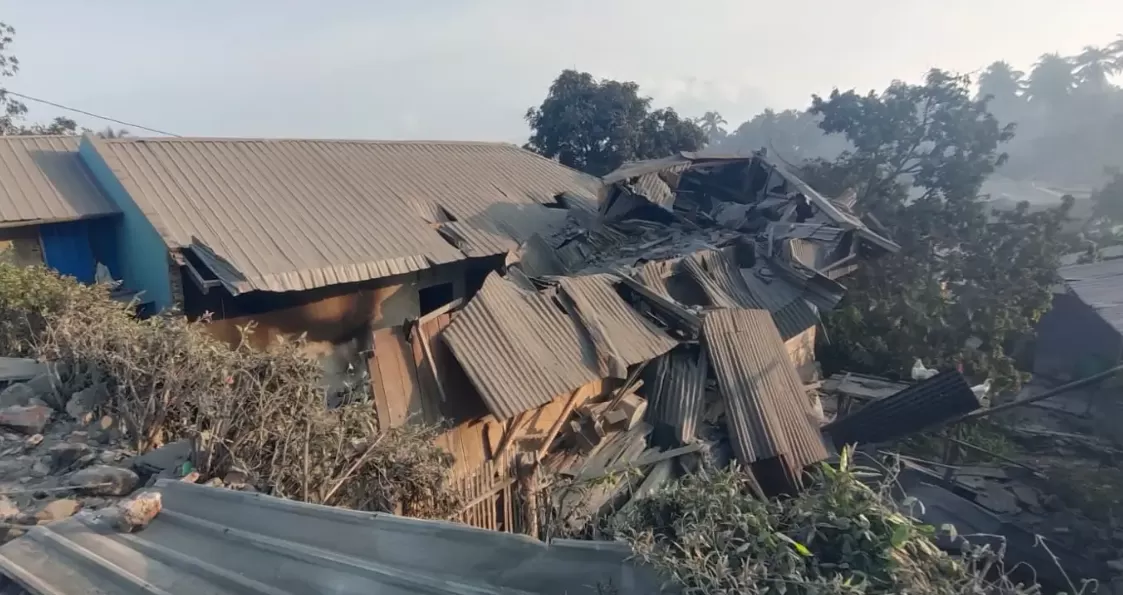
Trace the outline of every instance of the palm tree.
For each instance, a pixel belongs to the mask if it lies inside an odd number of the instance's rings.
[[[1016,119],[1023,102],[1023,93],[1026,86],[1025,73],[1015,69],[1006,61],[996,61],[988,66],[979,77],[978,84],[978,94],[980,99],[989,97],[991,101],[991,110],[1000,120],[1007,121]]]
[[[1115,66],[1120,69],[1123,69],[1123,34],[1119,34],[1114,42],[1108,45],[1108,50],[1112,56]]]
[[[1063,103],[1071,94],[1075,87],[1077,82],[1072,62],[1056,53],[1048,53],[1041,56],[1028,76],[1025,89],[1025,95],[1030,102],[1042,104],[1052,107],[1056,107]]]
[[[699,126],[706,135],[710,143],[718,141],[727,136],[724,126],[728,123],[717,111],[708,111],[701,117],[695,119],[695,123]]]
[[[1075,74],[1081,86],[1093,91],[1102,91],[1107,89],[1109,85],[1108,78],[1118,72],[1123,65],[1110,47],[1085,46],[1081,53],[1075,57]]]

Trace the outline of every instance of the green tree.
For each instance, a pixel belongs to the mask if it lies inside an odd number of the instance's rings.
[[[725,127],[728,123],[722,115],[715,111],[708,111],[701,117],[694,119],[694,123],[698,125],[706,136],[709,144],[720,142],[727,134]]]
[[[1025,73],[1016,69],[1005,61],[996,61],[991,64],[980,74],[978,82],[978,99],[989,97],[991,110],[1001,121],[1008,122],[1016,121],[1021,114],[1024,101],[1023,94],[1025,87]]]
[[[828,193],[847,186],[858,190],[857,211],[875,215],[903,250],[863,268],[848,284],[850,290],[841,307],[827,316],[828,333],[833,342],[831,354],[847,367],[878,373],[894,370],[906,372],[917,356],[944,368],[958,362],[977,380],[992,374],[1001,388],[1017,381],[1009,350],[1032,332],[1033,325],[1050,303],[1050,287],[1061,250],[1060,228],[1072,203],[1057,209],[1030,213],[1027,204],[1006,213],[988,213],[978,195],[983,181],[1006,159],[999,148],[1013,136],[1013,125],[1001,126],[988,109],[988,98],[972,99],[969,78],[933,70],[921,86],[895,82],[884,93],[833,92],[828,98],[814,97],[812,112],[821,116],[824,132],[844,135],[854,147],[833,163],[817,162],[810,167],[810,179],[821,181]],[[973,337],[982,344],[972,349],[965,347]]]
[[[1119,72],[1123,65],[1110,47],[1085,46],[1081,53],[1072,59],[1075,66],[1074,72],[1080,88],[1095,92],[1104,92],[1110,87],[1109,77]]]
[[[26,105],[14,97],[4,88],[0,88],[0,135],[8,136],[15,135],[64,135],[75,134],[77,130],[77,123],[70,118],[59,117],[47,124],[34,124],[28,125],[23,123],[27,110]],[[0,78],[13,77],[19,70],[19,59],[11,53],[10,47],[14,40],[15,28],[0,21]]]
[[[111,126],[109,126],[95,134],[99,137],[106,139],[116,139],[129,137],[132,134],[126,129],[115,129]]]
[[[1094,204],[1094,216],[1105,218],[1114,223],[1123,222],[1123,172],[1116,170],[1113,174],[1111,179],[1102,187],[1092,194],[1091,200]]]
[[[596,175],[604,175],[627,161],[664,157],[678,151],[696,151],[706,144],[706,134],[697,124],[681,117],[671,108],[651,110],[651,98],[640,96],[637,83],[595,79],[591,74],[565,69],[552,84],[546,98],[539,107],[529,109],[525,116],[533,133],[525,147],[569,166]]]
[[[1047,53],[1041,56],[1031,71],[1027,80],[1026,89],[1026,96],[1032,102],[1052,108],[1061,107],[1071,95],[1077,84],[1077,80],[1071,60],[1063,57],[1056,53]]]

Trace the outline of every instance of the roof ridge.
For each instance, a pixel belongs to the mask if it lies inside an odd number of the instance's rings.
[[[280,143],[288,142],[358,144],[385,145],[448,145],[471,146],[496,146],[509,147],[524,150],[512,142],[498,141],[442,140],[390,140],[368,139],[323,138],[255,137],[201,137],[131,137],[108,139],[100,139],[107,142],[117,144],[144,143],[161,143],[212,142],[216,143],[227,142]]]

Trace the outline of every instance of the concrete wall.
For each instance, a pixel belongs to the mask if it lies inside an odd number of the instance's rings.
[[[175,305],[171,290],[168,262],[168,251],[163,239],[120,182],[115,174],[88,138],[84,138],[79,148],[79,157],[86,165],[103,194],[122,211],[122,216],[115,223],[114,234],[117,245],[116,253],[120,270],[118,273],[127,288],[143,292],[142,300],[152,302],[155,310],[159,311]]]
[[[0,260],[20,266],[31,266],[44,264],[43,250],[40,240],[38,225],[12,228],[0,228]]]

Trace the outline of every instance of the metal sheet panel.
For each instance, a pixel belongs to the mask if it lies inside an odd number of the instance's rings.
[[[579,325],[548,297],[525,291],[492,272],[485,281],[481,289],[441,335],[491,411],[502,420],[535,408],[602,377],[592,344],[583,337]]]
[[[709,366],[705,350],[695,346],[683,345],[658,359],[647,376],[645,383],[649,400],[647,419],[653,426],[657,439],[667,435],[680,446],[694,441],[697,436],[697,426],[702,413]]]
[[[92,178],[80,162],[77,152],[80,139],[76,137],[48,136],[0,137],[0,223],[25,222],[29,224],[66,221],[113,214],[120,212],[97,188]]]
[[[962,375],[953,369],[907,388],[889,397],[875,401],[852,414],[828,424],[824,430],[840,448],[848,444],[861,443],[877,443],[905,436],[958,417],[979,408],[981,404]]]
[[[793,476],[797,477],[802,467],[827,458],[827,453],[818,432],[811,423],[813,414],[804,388],[769,313],[763,310],[726,309],[712,311],[705,316],[703,323],[703,341],[715,372],[725,405],[726,416],[734,451],[741,462],[748,465],[767,459],[780,458]]]
[[[425,221],[447,214],[458,223],[491,232],[517,230],[526,237],[555,223],[565,213],[548,207],[562,191],[594,200],[600,181],[512,145],[493,143],[205,139],[89,140],[170,247],[193,249],[232,291],[291,291],[407,273],[465,257]],[[473,249],[499,249],[493,245],[473,243]]]
[[[600,334],[610,340],[617,356],[628,366],[651,360],[673,349],[678,343],[629,306],[616,291],[616,279],[608,273],[575,277],[559,278],[560,288],[573,300],[584,320],[596,321]]]
[[[97,513],[85,512],[66,520],[33,528],[25,535],[0,547],[0,569],[34,595],[91,593],[195,595],[204,594],[225,595],[307,593],[368,594],[447,593],[464,594],[535,593],[558,595],[587,591],[590,584],[611,584],[624,595],[658,592],[659,580],[650,570],[628,563],[629,549],[621,543],[556,540],[548,544],[526,536],[491,531],[448,522],[430,521],[313,505],[256,494],[161,479],[155,486],[162,495],[164,509],[144,531],[123,534]]]
[[[1087,264],[1062,267],[1058,272],[1070,292],[1096,311],[1102,319],[1119,332],[1123,333],[1123,259]]]
[[[64,276],[70,276],[84,283],[94,283],[96,265],[90,241],[90,232],[88,221],[78,221],[44,225],[39,228],[44,260],[48,266]]]

